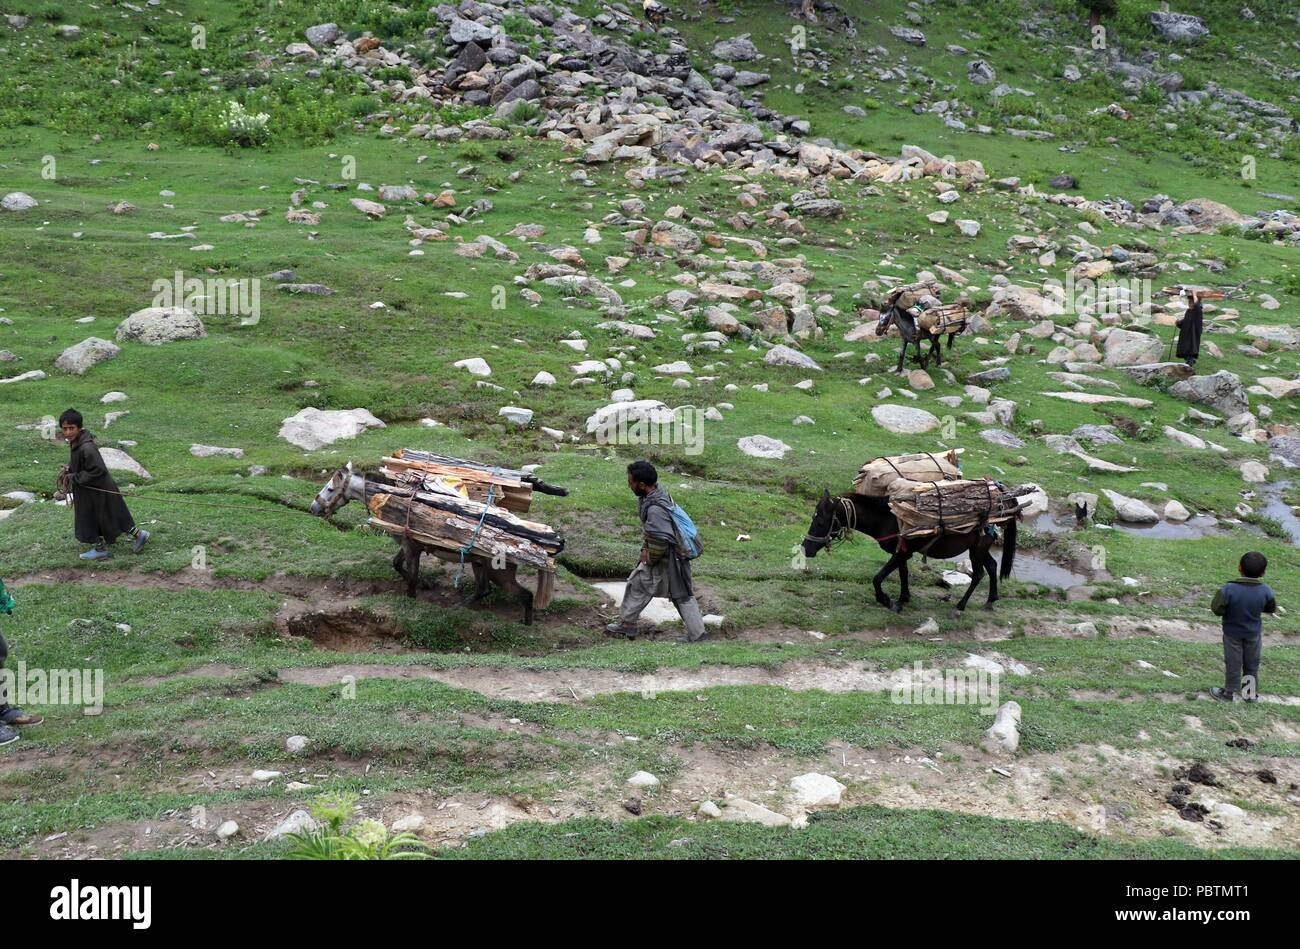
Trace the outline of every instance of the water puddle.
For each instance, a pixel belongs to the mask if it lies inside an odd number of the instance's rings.
[[[1283,494],[1292,487],[1292,481],[1279,481],[1260,486],[1260,497],[1264,503],[1258,507],[1259,513],[1276,521],[1286,530],[1290,543],[1294,545],[1300,545],[1300,519],[1283,498]]]
[[[1227,533],[1215,517],[1204,515],[1197,515],[1183,523],[1165,520],[1149,525],[1130,524],[1117,521],[1111,526],[1115,529],[1156,539],[1196,539],[1207,536]],[[1025,520],[1025,526],[1036,532],[1057,535],[1073,533],[1076,529],[1073,517],[1064,517],[1048,512]],[[1296,527],[1300,532],[1300,520],[1296,520]]]
[[[1021,583],[1034,583],[1054,589],[1066,589],[1088,583],[1089,577],[1060,566],[1040,557],[1021,551],[1017,551],[1011,577]]]

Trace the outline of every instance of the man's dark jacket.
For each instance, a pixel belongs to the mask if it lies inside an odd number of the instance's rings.
[[[121,534],[130,532],[136,525],[114,481],[108,471],[92,434],[83,429],[70,445],[69,479],[72,483],[75,518],[75,536],[81,543],[94,544],[102,537],[106,543],[111,543]]]

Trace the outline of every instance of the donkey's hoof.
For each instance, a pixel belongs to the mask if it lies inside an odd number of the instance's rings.
[[[901,614],[903,609],[904,605],[903,601],[895,601],[889,608],[893,613],[897,614]]]
[[[893,601],[887,596],[879,595],[875,598],[878,605],[879,605],[888,609],[893,609]]]
[[[996,610],[995,602],[988,602],[983,606],[983,610],[992,612]]]

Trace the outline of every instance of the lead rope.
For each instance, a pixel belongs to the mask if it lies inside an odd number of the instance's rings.
[[[500,469],[495,467],[490,475],[494,480],[490,483],[482,514],[468,543],[463,547],[459,548],[459,567],[453,582],[454,588],[458,590],[464,573],[465,563],[465,556],[472,551],[479,537],[495,496],[495,479],[498,475]]]

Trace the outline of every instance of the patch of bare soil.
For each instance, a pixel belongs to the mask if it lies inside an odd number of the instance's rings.
[[[415,650],[404,644],[405,633],[399,624],[362,609],[353,608],[340,611],[316,611],[299,613],[288,618],[285,623],[288,634],[308,639],[319,648],[339,652],[410,652]]]
[[[284,682],[330,687],[350,678],[428,679],[496,698],[530,702],[578,702],[602,694],[629,692],[649,695],[660,692],[685,692],[720,686],[743,685],[775,685],[795,691],[818,689],[830,692],[880,691],[892,688],[896,678],[870,670],[862,663],[829,666],[789,662],[773,670],[756,667],[709,666],[696,670],[661,668],[650,675],[589,668],[532,669],[509,666],[470,666],[445,669],[406,665],[344,664],[321,667],[300,667],[279,670],[279,679]]]

